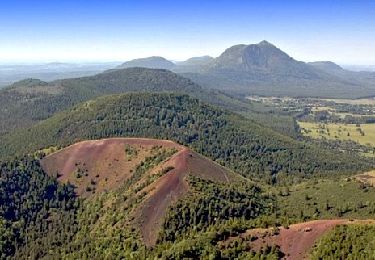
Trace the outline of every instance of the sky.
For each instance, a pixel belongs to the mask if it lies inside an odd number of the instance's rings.
[[[330,60],[340,64],[375,65],[375,0],[357,0],[310,0],[291,1],[287,0],[254,1],[250,0],[206,0],[173,1],[117,0],[0,0],[0,63],[45,62],[59,61],[68,62],[124,61],[136,58],[151,56],[161,56],[173,60],[182,60],[195,56],[210,55],[216,57],[230,46],[241,43],[248,44],[266,40],[274,44],[296,59],[304,61]]]

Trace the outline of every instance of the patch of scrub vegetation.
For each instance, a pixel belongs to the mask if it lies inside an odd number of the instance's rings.
[[[375,215],[375,189],[368,185],[359,182],[354,178],[337,178],[328,179],[316,179],[307,181],[290,187],[286,186],[277,188],[278,214],[281,219],[295,222],[299,222],[313,219],[336,218],[356,218],[360,219],[373,218]]]
[[[138,149],[128,144],[126,144],[125,147],[125,153],[128,161],[130,161],[135,157],[137,157],[138,153]]]
[[[375,225],[362,225],[352,224],[350,225],[342,225],[338,226],[324,236],[317,242],[310,255],[312,260],[319,259],[375,259]]]
[[[135,193],[141,190],[145,185],[137,185],[138,183],[146,173],[149,170],[157,166],[162,162],[176,153],[176,149],[159,149],[154,155],[147,157],[136,166],[133,174],[130,178],[126,180],[122,188],[123,189],[135,189]]]

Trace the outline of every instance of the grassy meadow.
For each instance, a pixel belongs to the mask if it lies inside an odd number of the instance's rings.
[[[355,124],[325,123],[319,123],[303,122],[299,121],[298,124],[302,130],[302,134],[310,137],[315,139],[319,139],[324,138],[334,140],[349,140],[354,141],[362,145],[370,145],[375,147],[375,124],[360,124],[359,126]]]

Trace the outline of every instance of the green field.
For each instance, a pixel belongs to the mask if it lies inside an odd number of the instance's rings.
[[[324,138],[332,140],[349,140],[354,141],[362,145],[370,145],[375,147],[375,124],[361,124],[358,126],[355,124],[323,123],[319,123],[303,122],[299,121],[298,123],[301,129],[303,135],[308,136],[312,138],[319,139]]]
[[[339,104],[343,104],[360,105],[375,105],[375,100],[374,98],[372,98],[367,99],[321,99],[327,101],[332,101]]]

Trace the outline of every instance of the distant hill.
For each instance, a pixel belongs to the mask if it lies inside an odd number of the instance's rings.
[[[329,72],[333,74],[335,74],[345,72],[345,71],[342,67],[338,65],[333,62],[329,61],[318,61],[314,62],[309,62],[308,64],[313,66],[324,71]]]
[[[308,64],[313,66],[318,69],[322,70],[322,71],[336,76],[346,80],[349,82],[357,82],[359,85],[364,86],[368,86],[370,82],[374,87],[375,78],[375,74],[374,72],[366,71],[353,71],[345,69],[342,67],[332,62],[328,61],[321,61],[319,62],[312,62],[308,63]],[[369,92],[369,96],[375,95],[371,92],[373,91]]]
[[[308,78],[314,79],[318,77],[317,73],[313,69],[302,62],[298,62],[276,47],[267,41],[263,41],[258,44],[244,45],[237,45],[229,48],[217,58],[214,61],[208,68],[209,71],[227,71],[225,70],[241,71],[251,73],[273,73],[277,75],[288,74],[295,77]]]
[[[155,57],[142,58],[133,60],[126,62],[116,68],[121,69],[135,67],[139,67],[155,69],[166,69],[170,70],[174,68],[175,64],[172,62],[162,57],[161,57],[153,56]]]
[[[209,56],[203,56],[199,57],[195,57],[189,58],[189,59],[185,61],[177,62],[176,64],[180,66],[200,66],[207,65],[213,61],[214,59],[213,57]]]
[[[11,85],[11,88],[18,88],[16,87],[25,88],[39,87],[37,86],[42,87],[48,85],[48,83],[39,79],[27,78],[29,79],[26,79],[16,82]]]
[[[0,91],[0,135],[9,131],[19,128],[26,127],[49,117],[55,113],[63,110],[79,103],[99,96],[118,93],[133,92],[169,92],[186,93],[211,103],[223,106],[242,106],[239,102],[231,99],[230,97],[225,97],[218,93],[202,89],[200,86],[188,79],[166,70],[158,70],[143,68],[130,68],[126,69],[110,70],[93,76],[53,81],[48,83],[34,79],[24,80],[16,83]]]
[[[199,57],[194,57],[187,60],[186,61],[176,62],[176,66],[172,70],[177,73],[190,72],[202,72],[214,59],[213,57],[207,56],[203,56]]]
[[[96,74],[106,70],[111,69],[119,65],[119,62],[97,63],[63,63],[53,62],[55,63],[38,64],[16,65],[9,64],[9,65],[0,65],[0,88],[8,86],[18,81],[28,78],[35,78],[40,79],[44,81],[50,81],[54,80],[67,78],[88,76]]]
[[[207,56],[197,57],[193,57],[185,61],[175,62],[170,61],[162,57],[155,56],[151,57],[136,59],[128,61],[117,67],[117,69],[129,68],[140,67],[144,68],[161,69],[166,69],[181,73],[182,72],[199,72],[214,60],[214,58]]]

